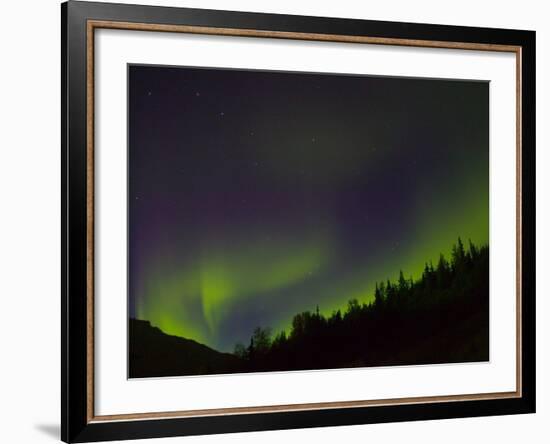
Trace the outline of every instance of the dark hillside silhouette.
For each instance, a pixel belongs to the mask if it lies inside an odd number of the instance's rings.
[[[478,247],[470,242],[467,251],[459,238],[449,261],[441,255],[436,266],[426,263],[422,277],[415,281],[400,272],[398,282],[384,281],[376,284],[373,302],[366,304],[351,299],[344,311],[338,310],[327,317],[321,314],[317,306],[313,312],[307,311],[294,315],[290,332],[280,332],[273,337],[269,328],[255,328],[248,345],[237,344],[233,355],[220,353],[193,341],[168,336],[146,324],[132,319],[130,326],[130,377],[246,372],[297,370],[485,361],[489,360],[489,250],[487,246]]]
[[[147,321],[130,319],[129,328],[129,378],[208,374],[217,373],[231,373],[242,370],[242,361],[231,354],[221,353],[195,341],[165,334],[159,329],[154,327]]]

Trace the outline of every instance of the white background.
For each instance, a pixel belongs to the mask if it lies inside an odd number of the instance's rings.
[[[96,164],[96,275],[95,306],[96,395],[95,414],[100,415],[287,404],[515,391],[515,373],[515,265],[515,189],[516,159],[515,55],[510,53],[490,53],[466,50],[426,49],[372,45],[351,45],[344,43],[313,42],[165,33],[149,33],[101,29],[96,34],[95,106],[96,124],[95,144]],[[221,375],[198,378],[126,379],[127,334],[125,320],[127,314],[127,191],[126,187],[127,151],[126,111],[127,107],[127,63],[140,63],[321,72],[337,72],[382,75],[490,80],[490,240],[491,244],[490,311],[490,362],[479,363],[333,370],[318,372],[276,372],[248,375]]]
[[[52,0],[38,0],[3,4],[1,33],[0,104],[0,195],[1,199],[0,238],[0,295],[2,299],[0,326],[1,349],[0,384],[2,442],[29,443],[53,442],[57,439],[59,418],[59,292],[60,258],[59,239],[60,209],[59,186],[59,3]],[[550,133],[546,124],[550,118],[550,88],[543,80],[549,78],[550,42],[549,15],[541,1],[492,1],[464,0],[457,4],[433,1],[416,1],[358,2],[343,0],[329,2],[284,0],[270,1],[220,0],[153,2],[148,3],[197,7],[434,23],[533,29],[537,29],[537,114],[538,232],[537,273],[542,278],[550,263],[543,256],[550,246],[548,233],[544,229],[550,222],[549,200],[544,191],[550,188],[548,144]],[[497,442],[547,442],[549,434],[547,427],[550,416],[550,383],[541,376],[550,372],[550,349],[547,344],[550,328],[544,321],[548,316],[550,286],[547,279],[537,282],[538,324],[538,411],[536,415],[329,428],[159,440],[154,442],[211,443],[244,443],[310,440],[320,442],[397,442],[450,443],[488,439]]]

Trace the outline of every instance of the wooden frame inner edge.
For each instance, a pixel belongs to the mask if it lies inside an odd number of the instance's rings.
[[[87,295],[87,397],[86,401],[87,423],[170,418],[180,418],[204,416],[218,416],[242,414],[284,412],[377,406],[402,405],[420,403],[430,403],[522,398],[522,302],[521,269],[522,191],[522,164],[522,46],[463,42],[457,42],[341,35],[210,27],[125,22],[121,21],[87,20],[86,68],[87,110],[86,177],[87,191]],[[160,412],[152,412],[95,416],[94,410],[94,353],[94,194],[94,31],[98,28],[143,31],[188,33],[210,35],[274,38],[300,40],[422,47],[429,48],[458,49],[515,53],[516,59],[516,390],[512,392],[485,393],[443,396],[430,396],[387,399],[296,404],[247,407],[238,407]]]

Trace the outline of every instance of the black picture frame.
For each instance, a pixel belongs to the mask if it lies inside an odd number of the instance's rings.
[[[61,60],[62,148],[61,171],[62,213],[61,338],[62,342],[61,437],[64,442],[83,442],[314,427],[530,413],[535,413],[535,156],[535,31],[528,31],[359,20],[205,10],[69,1],[61,5]],[[89,282],[88,169],[87,147],[89,142],[87,96],[87,33],[89,20],[168,25],[177,25],[339,36],[368,36],[373,38],[441,42],[458,42],[491,45],[511,45],[521,48],[521,195],[521,331],[521,395],[510,398],[399,404],[258,413],[109,421],[96,421],[90,416],[89,379],[90,368],[88,344],[93,327],[87,299]]]

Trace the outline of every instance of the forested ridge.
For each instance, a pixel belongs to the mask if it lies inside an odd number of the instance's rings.
[[[487,246],[479,247],[470,242],[466,250],[460,238],[454,246],[449,261],[441,254],[436,265],[426,262],[422,276],[418,279],[407,278],[401,271],[397,282],[386,280],[376,284],[373,301],[369,303],[361,303],[355,299],[349,301],[346,309],[335,311],[328,317],[320,313],[318,307],[313,311],[305,311],[294,316],[289,334],[283,331],[272,337],[269,328],[256,328],[247,346],[237,343],[234,354],[242,359],[247,371],[303,369],[433,363],[488,360],[489,302],[489,250]]]

